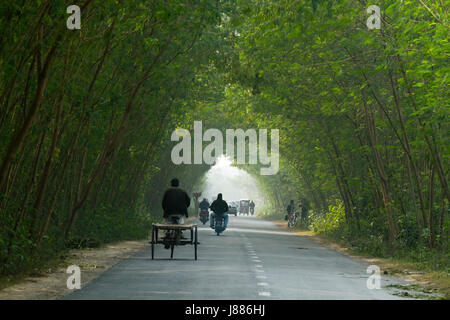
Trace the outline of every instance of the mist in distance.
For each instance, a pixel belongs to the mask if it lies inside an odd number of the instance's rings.
[[[206,197],[210,202],[212,198],[216,199],[218,193],[222,193],[224,201],[238,201],[242,199],[254,200],[256,207],[257,207],[263,204],[263,197],[257,186],[256,180],[248,173],[245,170],[232,166],[232,160],[224,156],[220,156],[216,162],[206,174],[205,184],[203,189],[201,198]]]

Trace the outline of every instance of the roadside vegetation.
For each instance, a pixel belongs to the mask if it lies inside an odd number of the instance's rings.
[[[266,215],[282,218],[290,198],[308,208],[311,230],[346,244],[362,253],[408,260],[426,269],[449,273],[449,184],[450,140],[449,121],[450,82],[448,5],[443,1],[377,0],[382,12],[381,29],[370,30],[366,27],[368,1],[299,0],[145,1],[80,1],[83,20],[81,30],[67,30],[65,23],[67,2],[62,0],[46,0],[19,5],[16,1],[0,1],[0,276],[31,271],[77,244],[94,245],[112,241],[145,238],[152,222],[161,219],[160,199],[171,178],[177,176],[188,193],[200,191],[203,177],[209,166],[204,164],[174,166],[171,161],[172,133],[177,127],[192,130],[194,120],[203,120],[204,128],[280,129],[280,172],[275,176],[260,176],[259,165],[240,166],[256,177],[267,201]]]

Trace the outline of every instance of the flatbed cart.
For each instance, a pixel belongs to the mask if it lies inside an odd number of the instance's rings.
[[[194,257],[197,261],[197,249],[198,241],[197,224],[153,224],[152,227],[151,250],[152,260],[154,259],[154,248],[155,244],[169,244],[171,252],[171,259],[173,259],[174,247],[180,245],[188,245],[186,244],[194,245]],[[190,239],[181,238],[181,232],[184,230],[190,230]],[[160,239],[158,236],[160,230],[166,230],[166,237]]]

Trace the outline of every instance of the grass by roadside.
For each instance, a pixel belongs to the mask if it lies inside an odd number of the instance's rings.
[[[46,277],[46,275],[51,273],[60,268],[64,266],[66,261],[68,257],[69,250],[66,252],[61,252],[59,256],[52,259],[48,261],[42,265],[38,268],[34,268],[31,270],[12,275],[0,276],[0,292],[4,289],[15,285],[20,283],[24,281],[28,278],[33,278]]]
[[[324,235],[315,233],[298,226],[288,229],[286,221],[282,220],[270,219],[272,221],[283,230],[294,232],[300,236],[307,237],[334,250],[338,251],[354,259],[367,263],[379,266],[382,274],[389,274],[394,275],[404,280],[409,281],[414,283],[413,287],[419,285],[425,293],[433,293],[445,299],[450,299],[450,279],[449,275],[445,270],[441,271],[427,270],[420,266],[416,263],[405,259],[391,258],[382,258],[373,256],[368,254],[364,254],[348,247],[345,243],[339,242]]]

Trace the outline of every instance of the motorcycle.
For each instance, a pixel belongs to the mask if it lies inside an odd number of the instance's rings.
[[[225,229],[224,226],[224,221],[225,223],[224,217],[220,216],[215,216],[214,219],[214,229],[218,237]]]
[[[209,219],[209,214],[208,210],[201,210],[200,213],[199,217],[201,222],[203,223],[203,226]]]

